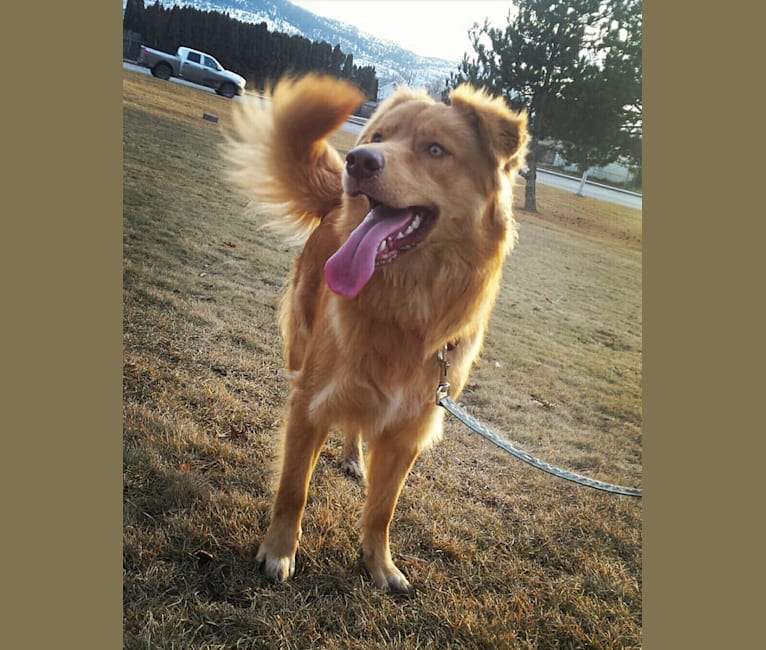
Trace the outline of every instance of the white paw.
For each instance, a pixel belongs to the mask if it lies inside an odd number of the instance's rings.
[[[256,556],[256,561],[263,566],[262,570],[266,577],[276,582],[283,582],[294,575],[295,571],[295,555],[287,556],[272,556],[269,552],[265,545],[261,545]]]
[[[386,577],[385,581],[385,585],[378,585],[387,589],[391,592],[398,593],[408,593],[412,591],[412,586],[402,573],[398,569],[394,568],[394,572],[389,573]]]
[[[380,588],[395,593],[410,593],[412,590],[412,586],[401,571],[394,565],[390,565],[373,568],[368,566],[368,570],[375,584]]]

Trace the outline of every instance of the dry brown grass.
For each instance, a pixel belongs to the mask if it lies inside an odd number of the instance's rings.
[[[124,93],[124,635],[126,648],[635,648],[641,645],[641,502],[577,487],[524,466],[452,421],[447,423],[444,441],[419,460],[406,484],[391,531],[395,561],[419,589],[413,598],[392,598],[373,587],[359,563],[357,518],[363,502],[363,487],[339,475],[340,440],[331,436],[312,483],[295,580],[283,585],[268,584],[259,574],[253,556],[268,519],[280,421],[286,390],[275,311],[294,251],[243,218],[242,204],[222,184],[219,145],[234,102],[196,90],[125,72]],[[539,214],[518,213],[522,239],[507,265],[505,281],[482,356],[461,401],[478,416],[544,458],[598,478],[629,485],[641,484],[641,213],[539,186]],[[348,150],[353,139],[340,132],[335,145]],[[201,120],[203,111],[220,116],[218,125]]]

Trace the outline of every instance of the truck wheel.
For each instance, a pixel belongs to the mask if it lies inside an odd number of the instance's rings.
[[[154,76],[163,80],[168,80],[172,75],[172,70],[169,64],[162,62],[153,67],[151,71]]]
[[[233,98],[236,93],[236,87],[233,83],[229,82],[225,82],[218,88],[217,93],[227,98]]]

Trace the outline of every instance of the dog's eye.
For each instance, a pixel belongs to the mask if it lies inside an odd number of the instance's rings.
[[[428,147],[428,152],[431,157],[438,158],[443,156],[446,154],[446,150],[438,143],[433,143]]]
[[[382,141],[382,135],[379,133],[374,133],[371,139],[371,142],[376,143],[378,143]]]

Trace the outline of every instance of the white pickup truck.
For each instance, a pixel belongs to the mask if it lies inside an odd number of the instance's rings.
[[[243,93],[246,85],[245,79],[236,73],[224,69],[216,59],[208,54],[185,47],[179,47],[175,55],[142,46],[140,52],[138,63],[150,69],[153,75],[161,79],[168,80],[173,76],[206,86],[214,88],[217,94],[230,98]]]

